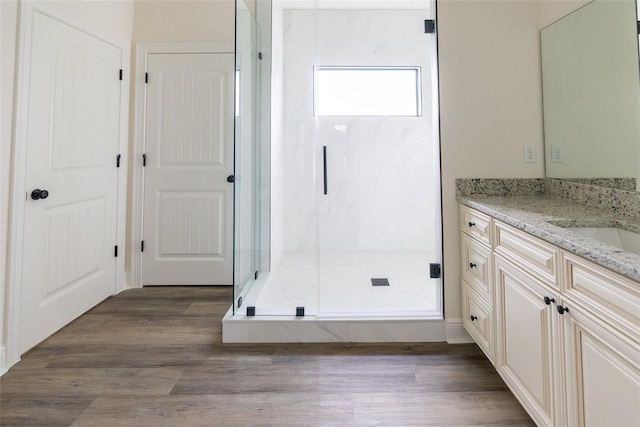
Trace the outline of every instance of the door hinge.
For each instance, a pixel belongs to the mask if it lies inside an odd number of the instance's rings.
[[[119,80],[122,81],[123,79],[123,71],[121,68],[119,71]]]
[[[143,163],[143,167],[146,167],[146,161],[147,157],[146,154],[144,154],[142,155]]]
[[[254,276],[254,280],[257,280],[258,278],[259,272],[257,271],[255,271]]]
[[[141,252],[144,252],[144,240],[142,240],[141,243]]]
[[[441,264],[439,263],[431,263],[430,266],[430,278],[440,278],[441,276]]]
[[[147,72],[145,72],[145,84],[148,84],[148,78],[149,76]]]
[[[119,153],[116,157],[116,165],[118,169],[120,166],[121,159],[121,155]]]
[[[428,19],[424,21],[425,25],[425,34],[431,34],[435,33],[435,20],[431,19]]]
[[[263,59],[263,55],[262,52],[258,52],[258,59],[261,60]]]
[[[114,257],[118,257],[118,247],[117,244],[114,248]]]

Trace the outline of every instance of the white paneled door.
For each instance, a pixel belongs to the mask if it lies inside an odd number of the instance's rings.
[[[118,194],[118,172],[116,160],[120,136],[121,81],[119,77],[122,55],[121,49],[35,10],[32,23],[27,124],[26,175],[22,277],[20,351],[24,352],[116,291],[116,263],[115,250],[117,230]]]
[[[231,53],[184,53],[158,54],[154,53],[147,56],[147,78],[146,93],[144,194],[142,272],[142,285],[231,285],[233,280],[233,184],[227,180],[234,172],[233,159],[234,59]]]

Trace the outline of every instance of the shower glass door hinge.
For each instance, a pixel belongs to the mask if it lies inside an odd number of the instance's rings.
[[[257,280],[258,278],[259,272],[257,271],[255,271],[254,276],[254,280]]]
[[[425,34],[431,34],[435,33],[435,20],[431,19],[428,19],[424,21],[425,25]]]
[[[437,263],[431,263],[430,266],[430,278],[440,278],[441,276],[441,264]]]

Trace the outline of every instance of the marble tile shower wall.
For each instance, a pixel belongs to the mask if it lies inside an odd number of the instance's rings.
[[[423,16],[417,11],[318,10],[316,42],[314,11],[286,10],[285,15],[285,91],[284,157],[285,167],[285,247],[287,251],[313,251],[316,246],[316,236],[320,236],[323,249],[342,250],[425,250],[434,237],[436,189],[435,170],[437,159],[432,137],[431,86],[431,46],[423,28]],[[313,114],[313,70],[317,43],[319,65],[347,66],[420,66],[422,71],[422,117],[322,117],[315,120]],[[322,168],[321,147],[327,145],[328,159],[328,196],[322,195]]]

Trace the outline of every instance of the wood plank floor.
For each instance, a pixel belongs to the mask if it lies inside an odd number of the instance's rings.
[[[221,320],[231,302],[231,289],[226,287],[175,287],[128,290],[102,303],[30,351],[0,379],[0,426],[355,426],[534,425],[504,383],[476,345],[418,344],[327,344],[221,345]]]

